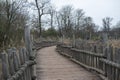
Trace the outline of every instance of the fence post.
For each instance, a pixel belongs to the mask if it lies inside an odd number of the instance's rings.
[[[25,42],[26,48],[31,58],[32,56],[33,58],[32,48],[32,44],[30,34],[30,29],[27,25],[25,28]]]
[[[24,61],[22,49],[23,48],[19,49],[19,55],[20,67],[24,64]],[[23,72],[21,79],[21,80],[25,80],[25,72]]]
[[[10,75],[13,75],[15,72],[14,65],[13,60],[14,62],[13,58],[13,54],[12,49],[8,49],[7,51],[8,55],[8,57],[9,69]]]
[[[29,58],[30,60],[34,60],[35,58],[35,57],[32,50],[32,43],[30,35],[30,29],[27,25],[25,28],[25,42],[27,51],[29,54]],[[36,69],[34,67],[36,66],[33,66],[29,69],[32,71],[30,71],[32,75],[31,74],[31,79],[35,78],[33,79],[35,79],[36,73],[35,74],[33,70]]]
[[[8,58],[7,53],[3,53],[1,54],[2,58],[2,66],[3,78],[5,80],[7,80],[9,77],[10,76],[9,71]]]

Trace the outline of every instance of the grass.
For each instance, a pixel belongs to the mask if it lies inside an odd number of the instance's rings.
[[[114,47],[120,48],[120,40],[109,40],[109,44],[110,44]]]

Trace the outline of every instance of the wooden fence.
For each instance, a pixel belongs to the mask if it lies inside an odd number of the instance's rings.
[[[108,80],[120,80],[120,64],[110,61],[106,59],[100,59],[101,63],[100,61],[101,70],[104,72],[104,76],[107,77]]]
[[[34,74],[35,70],[32,70],[36,67],[33,68],[33,66],[36,62],[35,63],[36,50],[46,47],[50,46],[57,45],[57,42],[53,41],[41,41],[43,42],[34,43],[34,47],[32,51],[33,52],[33,56],[31,57],[29,52],[24,48],[22,48],[18,50],[14,48],[8,49],[5,53],[4,51],[1,55],[2,65],[2,76],[3,78],[1,79],[6,80],[33,80],[35,79],[35,75]]]
[[[104,42],[96,41],[93,42],[93,41],[80,40],[76,40],[74,45],[71,45],[74,47],[78,49],[89,51],[97,53],[103,53],[104,52],[104,48],[106,45],[102,43]],[[73,42],[72,41],[72,43],[73,43]]]
[[[106,45],[103,43],[99,41],[98,42],[96,41],[97,42],[90,41],[92,42],[88,41],[76,40],[74,45],[71,45],[74,47],[78,49],[92,52],[97,54],[97,53],[101,54],[105,54],[106,58],[109,59],[109,60],[120,64],[120,57],[119,59],[120,53],[119,55],[120,51],[120,48],[114,46],[110,44],[109,44],[107,48]]]
[[[3,72],[2,70],[3,80],[32,80],[33,76],[32,75],[32,65],[36,64],[35,63],[35,61],[31,59],[30,60],[29,54],[26,50],[25,48],[22,48],[18,51],[14,48],[7,50],[7,52],[2,53],[2,68]]]
[[[106,80],[120,80],[120,64],[118,64],[114,62],[107,60],[106,57],[105,58],[103,54],[98,54],[91,52],[83,50],[79,50],[71,47],[71,46],[62,45],[58,45],[57,48],[57,50],[59,53],[68,57],[73,61],[79,64],[89,70],[93,70],[97,72],[101,78],[105,79]]]

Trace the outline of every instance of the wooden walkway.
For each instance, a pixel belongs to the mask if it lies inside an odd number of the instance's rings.
[[[54,46],[50,47],[44,48],[38,51],[37,56],[37,68],[36,66],[37,70],[36,68],[37,72],[37,80],[100,80],[95,74],[91,73],[83,68],[81,66],[74,63],[68,59],[57,53],[55,50],[55,48],[57,47]]]

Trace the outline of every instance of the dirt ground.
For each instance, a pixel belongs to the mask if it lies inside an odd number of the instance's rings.
[[[36,66],[37,74],[37,80],[100,80],[97,76],[92,73],[91,73],[88,71],[87,71],[79,65],[78,65],[74,63],[68,59],[57,53],[55,50],[56,47],[54,46],[52,47],[50,47],[44,48],[38,51],[37,56],[37,68]]]

